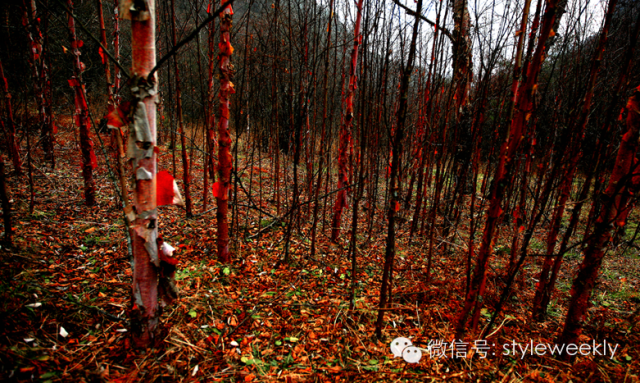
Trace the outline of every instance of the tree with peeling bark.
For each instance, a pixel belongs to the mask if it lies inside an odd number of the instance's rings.
[[[560,194],[551,222],[551,228],[547,236],[547,256],[544,261],[537,285],[533,303],[533,318],[540,321],[544,319],[550,299],[551,289],[549,285],[550,279],[550,273],[555,262],[555,258],[550,255],[553,254],[560,228],[562,218],[566,204],[568,200],[576,169],[581,156],[580,149],[581,142],[578,138],[583,136],[589,120],[597,77],[604,52],[610,27],[617,2],[617,0],[610,0],[609,3],[604,25],[600,34],[599,42],[593,55],[589,77],[588,88],[584,97],[582,106],[579,110],[575,125],[572,130],[576,132],[572,150],[567,152],[570,157],[565,174],[561,177]]]
[[[43,55],[43,47],[42,42],[43,36],[40,27],[41,20],[38,16],[36,2],[35,0],[27,1],[23,1],[23,24],[26,28],[29,45],[28,49],[29,53],[29,61],[33,82],[33,90],[41,126],[41,141],[46,160],[50,163],[52,169],[55,165],[55,160],[53,150],[53,132],[48,131],[52,126],[52,121],[53,117],[51,113],[47,113],[44,92],[44,86],[47,80],[46,65],[43,65],[44,60]]]
[[[4,121],[0,121],[2,125],[6,141],[12,160],[15,172],[20,176],[22,173],[22,162],[20,158],[20,150],[17,144],[15,122],[13,112],[11,93],[9,91],[9,87],[7,79],[5,76],[1,60],[0,62],[0,81],[2,81],[5,102],[6,120],[6,125]]]
[[[354,39],[349,72],[349,79],[345,104],[345,110],[344,125],[343,123],[340,130],[338,160],[338,179],[337,188],[340,189],[337,195],[334,207],[334,214],[332,224],[331,240],[335,243],[338,239],[340,234],[343,209],[348,206],[347,199],[348,188],[346,188],[348,183],[347,160],[347,149],[351,140],[351,132],[354,115],[354,98],[357,85],[357,73],[358,51],[362,38],[360,30],[363,0],[358,0],[356,7],[357,11],[354,32]]]
[[[207,75],[208,73],[207,99],[208,121],[206,121],[205,136],[205,155],[203,181],[203,210],[207,211],[208,202],[210,193],[209,188],[209,178],[215,183],[214,159],[215,125],[215,106],[216,102],[215,87],[215,65],[216,61],[215,52],[215,32],[214,23],[210,22],[208,29],[208,58]],[[209,0],[208,13],[213,11],[213,0]]]
[[[605,246],[611,238],[612,227],[624,225],[625,213],[634,195],[640,192],[640,162],[636,157],[638,152],[640,124],[640,86],[635,89],[634,93],[629,99],[624,111],[626,115],[626,131],[622,138],[612,172],[606,189],[599,197],[601,201],[601,210],[596,222],[583,258],[578,274],[574,280],[571,290],[571,299],[563,330],[558,342],[566,343],[577,343],[582,331],[590,298],[598,276],[606,250]]]
[[[97,160],[93,147],[93,143],[90,137],[89,122],[89,113],[84,86],[82,79],[82,73],[85,69],[85,65],[80,59],[80,49],[83,45],[82,40],[78,40],[76,36],[75,20],[70,13],[68,16],[68,25],[70,40],[71,51],[73,58],[73,76],[69,81],[69,85],[73,87],[74,91],[75,113],[75,123],[79,130],[81,155],[82,159],[82,173],[84,181],[84,192],[85,202],[87,206],[93,206],[96,204],[95,190],[95,182],[93,178],[93,171],[97,166]],[[73,0],[68,0],[67,4],[69,9],[73,11]]]
[[[148,76],[156,64],[155,35],[155,0],[149,0],[144,8],[139,8],[133,2],[123,1],[120,8],[121,18],[131,19],[132,37],[132,71],[133,77],[131,87],[133,99],[129,124],[128,150],[127,155],[131,159],[134,172],[135,182],[133,209],[126,212],[129,217],[133,254],[132,306],[130,315],[134,345],[141,347],[153,346],[157,338],[158,324],[161,307],[170,303],[178,297],[173,279],[177,262],[172,256],[173,248],[164,242],[158,234],[158,205],[167,203],[164,197],[167,183],[174,183],[166,174],[161,181],[157,175],[156,116],[157,81],[155,76]],[[164,190],[160,201],[158,190]]]
[[[233,81],[234,68],[230,60],[233,50],[231,43],[231,28],[233,13],[232,6],[228,5],[220,15],[220,38],[218,59],[219,63],[220,87],[219,99],[220,103],[218,126],[218,159],[219,163],[218,170],[218,181],[213,184],[213,194],[216,198],[218,210],[216,214],[218,226],[217,231],[217,239],[218,259],[224,263],[230,263],[228,212],[228,204],[232,167],[232,157],[230,152],[231,140],[229,128],[230,106],[230,97],[235,91]],[[221,1],[221,6],[226,2]]]
[[[456,339],[462,339],[467,326],[468,317],[473,309],[478,314],[482,308],[483,296],[486,286],[487,269],[493,250],[494,237],[498,221],[503,212],[502,204],[505,198],[506,191],[512,178],[515,157],[527,131],[527,127],[533,111],[533,100],[537,87],[538,76],[545,57],[545,46],[556,21],[556,11],[560,0],[550,0],[547,5],[535,54],[529,64],[526,76],[526,81],[519,90],[514,107],[514,116],[511,121],[507,137],[500,150],[499,161],[491,190],[489,207],[480,249],[477,258],[477,262],[463,306],[456,320],[455,333]]]
[[[109,112],[110,112],[115,108],[114,91],[114,87],[111,74],[110,63],[106,54],[100,46],[99,52],[104,68],[106,82],[107,88],[107,101]],[[104,16],[103,4],[102,0],[98,0],[98,16],[100,28],[100,42],[102,46],[107,47],[107,43],[106,30]]]

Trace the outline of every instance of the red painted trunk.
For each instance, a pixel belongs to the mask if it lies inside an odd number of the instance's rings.
[[[219,97],[220,103],[220,112],[218,129],[219,161],[218,174],[219,180],[214,185],[214,194],[216,198],[218,209],[216,214],[218,223],[217,243],[219,260],[224,263],[230,263],[228,224],[228,200],[232,166],[232,157],[230,152],[231,140],[229,131],[230,101],[230,95],[235,93],[234,86],[231,80],[233,73],[233,68],[230,59],[233,49],[230,40],[230,33],[233,11],[231,6],[227,6],[220,16],[221,21],[220,28],[219,61],[220,80],[221,84]]]

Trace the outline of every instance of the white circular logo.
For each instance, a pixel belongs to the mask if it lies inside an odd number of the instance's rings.
[[[402,337],[398,337],[392,341],[390,347],[394,357],[399,357],[403,355],[403,350],[408,347],[412,346],[412,342],[408,338]]]
[[[402,352],[402,356],[404,360],[408,363],[419,363],[420,360],[422,356],[422,352],[419,348],[411,346],[410,347],[406,347]]]

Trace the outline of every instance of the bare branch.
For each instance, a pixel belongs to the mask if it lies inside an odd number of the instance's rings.
[[[454,40],[449,30],[442,26],[437,24],[429,19],[428,19],[421,14],[413,10],[402,4],[401,4],[399,0],[392,0],[394,3],[406,11],[410,15],[415,16],[427,23],[439,29],[446,36],[453,42]]]
[[[150,72],[148,77],[151,78],[160,66],[166,62],[170,58],[177,53],[179,49],[191,40],[197,36],[201,29],[205,27],[209,23],[217,18],[219,14],[223,12],[226,7],[233,4],[234,0],[228,0],[217,10],[213,13],[199,25],[185,38],[178,43],[165,55],[158,61],[154,68]]]

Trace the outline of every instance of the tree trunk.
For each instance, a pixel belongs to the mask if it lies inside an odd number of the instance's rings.
[[[5,76],[2,64],[0,60],[0,80],[2,81],[5,101],[5,106],[7,115],[6,118],[7,124],[2,123],[4,130],[7,145],[12,158],[14,169],[17,175],[22,175],[22,165],[20,157],[20,152],[15,135],[15,124],[11,100],[11,95],[9,91],[8,82]]]
[[[230,95],[235,93],[234,86],[231,81],[234,72],[230,59],[233,49],[230,40],[230,34],[233,12],[231,6],[227,6],[220,16],[219,70],[220,74],[220,110],[218,130],[219,159],[218,180],[214,185],[214,194],[216,198],[218,208],[217,213],[218,228],[217,243],[219,261],[228,264],[230,260],[228,226],[228,192],[230,184],[232,165],[232,159],[230,151],[231,141],[229,130],[230,100]]]
[[[146,78],[156,63],[155,30],[155,0],[148,0],[148,8],[133,12],[120,8],[122,18],[131,18],[132,34],[132,72],[135,76],[132,88],[135,98],[134,121],[129,131],[128,156],[132,159],[135,176],[134,204],[135,212],[130,212],[133,258],[132,309],[130,314],[133,342],[138,347],[152,347],[158,336],[158,322],[161,311],[160,300],[164,305],[171,302],[177,297],[177,293],[170,280],[176,263],[172,261],[167,262],[168,253],[158,235],[158,223],[156,193],[157,156],[156,151],[156,106],[157,82],[156,78]]]
[[[11,206],[7,190],[5,170],[4,160],[2,156],[0,156],[0,200],[2,207],[3,214],[4,230],[3,247],[8,248],[12,246],[12,230],[11,210]]]
[[[481,309],[478,305],[481,300],[480,292],[484,290],[488,263],[492,253],[494,236],[497,223],[502,213],[502,204],[509,181],[511,177],[514,160],[533,110],[533,99],[538,76],[545,56],[545,45],[555,21],[556,17],[556,9],[560,0],[552,0],[547,3],[543,24],[537,49],[528,69],[527,76],[523,89],[519,91],[515,105],[515,111],[506,140],[501,147],[498,167],[493,182],[488,213],[480,249],[478,255],[477,265],[472,278],[469,291],[467,295],[462,309],[457,319],[455,330],[455,339],[462,339],[466,327],[468,316],[472,308]]]
[[[540,321],[544,319],[547,306],[543,303],[548,302],[549,291],[547,285],[549,281],[549,274],[554,263],[553,255],[566,203],[568,199],[576,168],[581,157],[580,152],[581,141],[576,139],[567,170],[562,180],[561,191],[551,224],[547,239],[547,253],[539,279],[533,305],[533,319]],[[617,2],[617,0],[610,0],[603,28],[601,32],[599,42],[592,59],[588,85],[580,113],[572,130],[577,138],[582,137],[588,123],[595,86],[607,39],[609,29]]]
[[[211,178],[211,183],[215,182],[214,159],[215,116],[215,98],[214,87],[215,49],[215,35],[214,20],[209,24],[208,39],[208,101],[208,117],[205,141],[205,162],[204,166],[203,209],[206,212],[210,193],[208,185],[209,178]],[[209,9],[213,8],[213,0],[210,0]]]
[[[640,187],[640,175],[632,173],[639,168],[634,162],[638,147],[638,140],[640,125],[640,85],[629,99],[625,109],[627,114],[626,124],[627,130],[622,139],[617,155],[614,167],[607,187],[600,197],[602,201],[602,208],[596,222],[578,274],[572,285],[572,296],[564,326],[559,342],[567,343],[576,343],[581,333],[591,294],[596,282],[605,252],[605,247],[611,237],[611,229],[613,225],[619,225],[620,215],[627,207],[628,197],[637,192]]]
[[[390,197],[387,215],[388,219],[388,232],[386,242],[385,257],[380,294],[379,309],[376,324],[375,335],[381,339],[383,320],[388,298],[387,296],[392,277],[392,272],[395,253],[395,214],[399,209],[400,189],[398,181],[398,176],[401,168],[402,148],[407,111],[408,101],[408,93],[409,83],[413,68],[419,24],[420,18],[416,16],[414,24],[407,63],[402,70],[402,76],[400,84],[399,94],[400,100],[397,115],[397,124],[395,133],[392,137],[393,141],[390,181]],[[416,13],[420,14],[422,7],[422,0],[418,0]]]
[[[180,76],[177,56],[173,56],[176,90],[178,130],[180,136],[181,148],[181,153],[183,169],[183,184],[185,196],[185,204],[187,218],[192,218],[192,208],[190,188],[190,183],[189,160],[187,153],[186,135],[184,130],[183,117],[182,100]],[[172,18],[172,41],[174,47],[177,44],[176,35],[175,0],[172,0],[171,4]]]
[[[351,132],[353,117],[353,102],[357,85],[357,66],[359,45],[361,41],[360,28],[362,13],[362,8],[363,0],[358,0],[357,7],[357,13],[354,31],[354,40],[351,58],[348,87],[345,102],[345,113],[346,111],[345,121],[341,128],[340,132],[338,162],[338,183],[337,188],[342,190],[338,191],[334,208],[334,215],[332,223],[332,228],[331,241],[336,242],[340,234],[340,228],[343,208],[347,207],[347,190],[343,188],[348,184],[347,169],[347,148],[351,138]]]
[[[77,40],[76,35],[74,18],[69,13],[68,20],[68,25],[70,36],[70,43],[74,61],[73,70],[73,76],[69,83],[74,89],[75,93],[75,122],[79,129],[81,153],[82,157],[82,173],[84,181],[84,186],[85,202],[87,206],[94,206],[96,202],[95,197],[95,183],[93,179],[93,170],[97,165],[97,160],[93,148],[93,144],[90,137],[88,109],[85,97],[84,85],[82,83],[82,75],[85,65],[80,60],[80,53],[79,49],[82,45],[81,41]],[[71,11],[73,10],[73,4],[72,0],[68,0],[68,6]]]
[[[325,69],[322,88],[323,94],[322,126],[321,131],[319,158],[318,173],[314,195],[314,204],[312,217],[311,242],[310,257],[314,257],[316,250],[316,241],[318,217],[319,208],[320,204],[319,199],[319,193],[322,186],[322,179],[324,164],[324,149],[326,140],[327,116],[327,107],[328,99],[327,95],[328,87],[328,77],[329,73],[331,37],[333,16],[333,8],[334,0],[329,0],[329,11],[330,15],[327,30],[327,46],[325,54]]]

